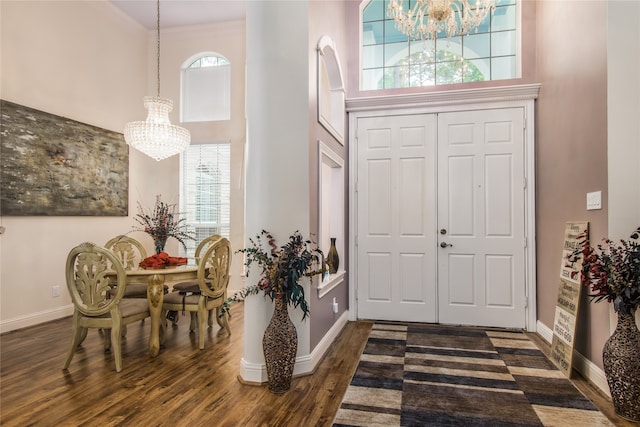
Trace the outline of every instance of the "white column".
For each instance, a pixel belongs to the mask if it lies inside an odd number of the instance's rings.
[[[640,3],[628,1],[609,1],[608,5],[607,58],[608,164],[608,237],[615,240],[628,238],[631,232],[639,225],[640,213],[640,170],[638,166],[640,159],[640,82],[637,78],[637,71],[640,67]]]
[[[249,1],[247,5],[246,21],[247,35],[247,130],[245,228],[246,243],[263,229],[271,231],[281,246],[296,229],[307,237],[310,228],[309,148],[309,58],[313,57],[308,51],[308,1]],[[266,382],[262,349],[262,336],[271,316],[274,304],[260,295],[248,298],[245,303],[244,350],[240,374],[245,381]],[[300,326],[301,311],[297,310],[291,316],[296,323],[299,339],[298,355],[309,353],[309,320]],[[246,285],[256,284],[260,271],[250,271]]]

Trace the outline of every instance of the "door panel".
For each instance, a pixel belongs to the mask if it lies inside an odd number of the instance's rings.
[[[524,256],[524,154],[523,109],[515,108],[438,114],[438,227],[447,230],[447,234],[439,237],[447,246],[439,249],[438,266],[439,322],[444,323],[521,328],[525,326],[526,304]]]
[[[407,116],[360,118],[357,124],[357,230],[356,234],[358,275],[357,284],[358,317],[371,319],[432,322],[436,321],[436,224],[435,191],[436,187],[435,150],[436,120],[434,115],[413,115]]]
[[[369,184],[365,189],[367,193],[363,201],[366,201],[366,212],[368,223],[367,231],[369,235],[390,236],[392,229],[391,223],[392,219],[391,182],[391,163],[389,159],[373,159],[367,163],[367,168],[366,175],[369,180]]]

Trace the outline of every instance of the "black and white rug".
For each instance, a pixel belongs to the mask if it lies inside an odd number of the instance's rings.
[[[425,324],[407,324],[378,322],[374,324],[358,366],[334,420],[334,426],[612,426],[608,420],[546,357],[523,332]]]

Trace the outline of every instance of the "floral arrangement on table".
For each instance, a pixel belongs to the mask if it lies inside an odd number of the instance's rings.
[[[323,259],[323,253],[317,246],[310,248],[313,242],[305,238],[297,231],[292,234],[286,244],[278,247],[272,234],[264,230],[253,239],[249,239],[252,246],[235,252],[245,254],[245,260],[244,264],[247,268],[247,277],[252,266],[259,268],[262,275],[257,284],[240,290],[226,300],[221,313],[222,316],[228,311],[232,303],[242,301],[247,296],[262,292],[273,301],[278,298],[291,305],[295,308],[300,307],[303,312],[303,321],[310,313],[309,308],[305,299],[304,288],[298,282],[303,277],[311,277],[315,275],[324,273],[325,268],[313,269],[314,265],[320,265]]]
[[[583,284],[590,287],[593,293],[589,296],[595,302],[605,301],[613,303],[615,312],[634,313],[640,304],[640,226],[631,235],[629,240],[622,240],[615,242],[609,239],[604,239],[604,244],[597,245],[597,250],[590,246],[585,234],[579,247],[573,252],[572,257],[583,256],[582,272]]]
[[[161,252],[146,258],[139,263],[139,267],[146,269],[155,269],[162,268],[170,266],[186,265],[188,261],[186,257],[174,257],[170,256],[165,252]]]
[[[150,235],[154,242],[154,247],[156,255],[143,260],[143,263],[151,264],[156,267],[162,265],[179,265],[173,262],[187,263],[184,257],[185,262],[172,260],[171,258],[176,259],[180,257],[170,257],[163,251],[168,238],[174,238],[180,242],[186,251],[186,240],[195,240],[195,236],[187,230],[186,219],[181,217],[177,210],[177,205],[165,203],[161,199],[161,195],[157,195],[153,211],[146,210],[138,201],[138,213],[133,217],[140,227],[135,227],[132,231],[141,231]],[[166,262],[163,264],[158,264],[161,262]]]

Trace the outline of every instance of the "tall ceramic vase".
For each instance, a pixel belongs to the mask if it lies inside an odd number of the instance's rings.
[[[263,351],[265,359],[268,379],[269,389],[272,393],[279,394],[283,393],[290,389],[295,362],[298,340],[296,328],[289,317],[287,307],[287,302],[279,297],[274,298],[275,306],[274,312],[270,322],[265,330],[263,338]]]
[[[623,418],[635,421],[640,421],[640,334],[635,322],[634,311],[624,313],[621,309],[618,314],[618,323],[614,332],[604,345],[603,354],[604,370],[611,393],[612,399],[616,413]]]

